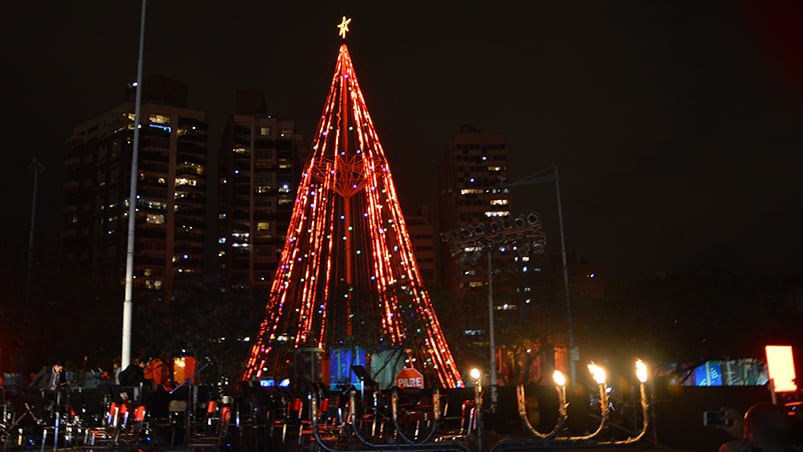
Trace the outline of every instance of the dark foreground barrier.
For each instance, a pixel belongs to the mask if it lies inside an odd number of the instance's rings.
[[[417,450],[488,451],[503,452],[549,448],[611,448],[630,438],[637,438],[641,449],[714,450],[730,438],[724,431],[703,425],[703,412],[728,406],[742,412],[756,402],[771,400],[766,387],[695,387],[659,385],[650,385],[649,426],[644,436],[638,387],[618,388],[611,393],[603,429],[596,433],[602,421],[599,393],[579,386],[567,388],[564,415],[554,386],[527,386],[520,405],[516,386],[499,387],[496,412],[490,412],[487,394],[477,394],[473,388],[434,391],[384,391],[373,393],[327,391],[323,388],[301,391],[277,387],[265,388],[241,382],[223,390],[210,386],[194,386],[173,392],[134,393],[131,388],[107,387],[63,392],[56,397],[36,391],[5,399],[0,430],[4,450],[50,450],[65,448],[168,450],[209,448],[250,451],[285,450]],[[593,440],[568,441],[594,434]],[[532,430],[546,433],[539,439]]]

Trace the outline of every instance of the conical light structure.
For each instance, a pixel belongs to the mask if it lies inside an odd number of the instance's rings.
[[[331,85],[313,143],[312,151],[303,172],[279,265],[266,306],[266,313],[246,366],[245,379],[258,378],[263,375],[287,375],[292,351],[311,346],[323,350],[342,345],[403,347],[419,370],[445,388],[461,387],[463,383],[418,268],[387,160],[362,95],[347,47],[342,43]]]

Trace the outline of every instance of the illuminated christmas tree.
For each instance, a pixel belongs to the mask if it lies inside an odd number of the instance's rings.
[[[410,238],[398,200],[389,165],[368,111],[346,45],[342,43],[331,85],[298,190],[285,244],[266,307],[266,314],[246,366],[244,379],[288,375],[293,351],[303,347],[317,348],[325,351],[337,346],[355,344],[405,348],[417,369],[437,380],[440,386],[450,388],[462,386],[462,381],[415,260]],[[344,17],[339,27],[344,38],[350,20]]]

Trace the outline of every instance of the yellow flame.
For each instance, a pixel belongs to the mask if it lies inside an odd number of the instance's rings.
[[[648,377],[648,373],[646,364],[642,360],[638,359],[635,364],[636,368],[636,373],[638,380],[642,383],[646,382]]]
[[[553,374],[553,379],[556,385],[561,386],[565,386],[566,382],[566,379],[564,375],[561,371],[557,370],[555,370]]]
[[[592,376],[596,383],[601,385],[606,383],[606,373],[604,369],[598,366],[592,362],[587,366]]]

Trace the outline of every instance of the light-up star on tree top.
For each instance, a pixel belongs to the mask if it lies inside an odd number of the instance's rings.
[[[387,160],[365,104],[346,45],[341,44],[334,76],[314,140],[311,154],[303,172],[279,265],[266,306],[266,315],[246,366],[245,379],[258,378],[264,375],[286,376],[293,350],[303,347],[315,347],[325,350],[341,345],[358,345],[369,348],[382,345],[404,347],[416,358],[415,366],[442,386],[450,388],[462,386],[462,381],[418,268]]]
[[[338,24],[337,28],[340,29],[338,33],[340,37],[344,39],[346,38],[346,34],[350,31],[348,27],[351,21],[351,19],[350,18],[346,18],[346,16],[343,16],[340,24]]]

